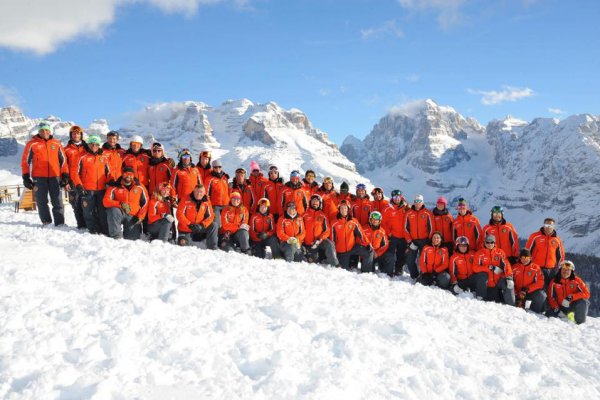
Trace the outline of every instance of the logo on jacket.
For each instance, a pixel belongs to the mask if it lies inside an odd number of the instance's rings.
[[[506,228],[503,228],[502,231],[504,233],[508,232],[507,231]]]
[[[551,241],[551,245],[553,246],[557,246],[558,245],[558,241],[556,239],[552,239]]]

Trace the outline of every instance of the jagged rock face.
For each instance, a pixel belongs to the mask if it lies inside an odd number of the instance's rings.
[[[30,130],[36,123],[35,121],[27,117],[16,107],[7,107],[5,108],[0,108],[0,137],[2,137],[19,140],[27,137]]]
[[[109,125],[107,120],[103,119],[97,119],[93,121],[85,131],[86,135],[94,135],[98,136],[103,139],[105,139],[107,134],[110,130]]]

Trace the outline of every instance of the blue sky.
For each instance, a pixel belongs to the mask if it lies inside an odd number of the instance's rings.
[[[0,105],[16,103],[32,118],[53,114],[86,126],[93,118],[107,118],[114,129],[126,121],[128,114],[154,102],[197,100],[216,106],[226,99],[248,98],[255,102],[275,101],[285,108],[295,107],[305,111],[315,126],[326,131],[339,144],[348,133],[363,138],[390,108],[412,100],[431,98],[483,123],[510,114],[527,120],[537,117],[563,117],[578,113],[600,114],[600,81],[599,28],[600,3],[592,1],[524,0],[487,1],[465,0],[297,0],[96,0],[93,6],[74,0],[50,2],[43,0],[3,0],[0,10]]]

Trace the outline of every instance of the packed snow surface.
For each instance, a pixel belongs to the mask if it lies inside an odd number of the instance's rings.
[[[594,317],[581,326],[528,313],[520,309],[473,300],[468,294],[455,297],[448,292],[412,284],[407,278],[391,280],[374,274],[364,275],[314,265],[263,260],[238,254],[152,242],[115,240],[80,232],[73,228],[40,227],[36,213],[13,213],[11,205],[0,205],[0,396],[5,399],[384,399],[460,398],[465,399],[600,398],[600,325]],[[67,223],[74,224],[72,213],[67,208]]]

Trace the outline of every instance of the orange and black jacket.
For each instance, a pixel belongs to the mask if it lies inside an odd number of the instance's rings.
[[[540,231],[533,233],[529,238],[526,244],[526,248],[529,249],[532,255],[532,261],[539,265],[542,268],[556,268],[554,267],[561,264],[565,256],[563,243],[554,230],[551,236],[547,236],[541,227]]]
[[[148,210],[148,223],[152,224],[162,219],[166,215],[171,215],[172,208],[169,202],[164,200],[154,197],[150,199]]]
[[[433,232],[440,232],[442,235],[442,243],[450,243],[454,242],[452,230],[453,218],[451,214],[445,209],[440,211],[436,206],[432,211],[433,217]]]
[[[406,222],[405,229],[407,242],[409,243],[413,240],[429,239],[433,231],[433,225],[432,212],[423,206],[418,212],[413,206],[408,209],[406,216]]]
[[[519,262],[512,266],[513,273],[513,277],[515,285],[514,290],[517,295],[522,291],[530,293],[544,288],[544,277],[541,268],[533,262],[530,262],[527,266]]]
[[[184,167],[180,162],[173,172],[171,179],[171,185],[176,191],[179,202],[181,202],[189,200],[191,194],[196,186],[202,183],[199,173],[196,167],[191,165]]]
[[[448,270],[449,266],[449,254],[446,247],[438,246],[434,246],[431,244],[423,246],[420,256],[420,267],[422,273],[441,273]]]
[[[210,164],[211,160],[211,157],[209,157],[208,165],[202,166],[200,162],[197,163],[196,166],[197,169],[201,178],[201,181],[205,184],[203,185],[207,185],[213,170]]]
[[[365,198],[358,198],[357,196],[352,204],[351,210],[353,217],[357,219],[361,225],[361,226],[366,227],[369,221],[369,217],[372,210],[372,204],[368,196],[363,197]]]
[[[567,299],[572,302],[584,299],[590,299],[590,292],[583,280],[572,271],[570,277],[563,279],[560,273],[552,280],[550,282],[547,289],[547,299],[549,306],[553,309],[559,308],[563,300]]]
[[[335,244],[337,254],[338,253],[345,253],[351,251],[355,244],[367,246],[369,245],[369,240],[366,236],[359,222],[354,218],[349,215],[344,218],[338,213],[337,219],[332,223],[332,239]]]
[[[470,277],[474,273],[475,252],[469,250],[465,253],[460,253],[457,248],[456,250],[449,260],[449,270],[451,277],[451,283],[455,283],[459,280],[464,280]]]
[[[308,208],[309,204],[309,195],[303,185],[300,181],[295,185],[290,181],[283,186],[282,192],[280,206],[281,211],[286,210],[288,202],[295,202],[296,206],[297,213],[301,216],[305,213]]]
[[[121,208],[121,203],[126,203],[129,205],[130,209],[129,215],[136,216],[142,221],[146,216],[149,203],[149,198],[145,187],[138,182],[137,179],[128,187],[125,186],[120,178],[119,180],[108,185],[108,186],[103,199],[103,205],[107,208]]]
[[[103,153],[105,156],[109,156],[110,158],[111,180],[116,180],[121,177],[122,170],[123,158],[125,155],[125,151],[118,143],[113,149],[108,143],[104,143],[102,147]]]
[[[315,181],[314,181],[311,183],[309,183],[306,179],[302,179],[302,183],[304,188],[307,192],[309,196],[309,197],[313,194],[317,193],[319,189],[319,184]]]
[[[297,239],[298,243],[302,244],[303,243],[306,232],[303,220],[301,215],[297,214],[292,218],[286,211],[279,219],[277,223],[277,235],[278,239],[282,242],[287,242],[288,238],[294,237]]]
[[[458,215],[454,218],[452,227],[453,233],[453,241],[455,241],[457,237],[464,236],[468,238],[470,247],[472,250],[476,251],[482,247],[484,237],[482,231],[481,225],[477,217],[476,218],[469,209],[464,216]]]
[[[512,224],[503,219],[501,223],[495,223],[491,218],[489,224],[485,225],[483,229],[483,238],[488,235],[492,235],[495,236],[496,242],[496,246],[504,250],[507,256],[518,258],[520,250],[518,236],[516,230]]]
[[[270,237],[276,234],[276,226],[273,215],[268,212],[266,214],[262,214],[258,211],[250,216],[250,239],[254,242],[259,242],[262,240],[257,236],[262,233],[266,233],[268,237]]]
[[[229,205],[222,210],[221,215],[221,222],[220,233],[228,233],[232,234],[238,231],[242,224],[249,224],[249,213],[247,208],[243,205],[236,207]]]
[[[364,233],[374,250],[376,258],[381,256],[388,250],[389,246],[389,240],[385,230],[380,226],[375,229],[369,224],[364,228]]]
[[[186,233],[190,233],[191,229],[188,225],[195,224],[199,224],[206,228],[208,228],[213,222],[215,217],[213,212],[211,202],[206,195],[200,199],[191,198],[178,206],[176,215],[178,223],[178,231]]]
[[[482,248],[476,253],[475,262],[473,268],[474,272],[486,272],[488,275],[487,287],[495,287],[500,279],[504,277],[512,277],[512,268],[503,250],[499,249],[497,246],[492,249]],[[493,270],[490,270],[490,266],[501,268],[503,271],[499,274],[495,274]]]
[[[250,175],[249,179],[254,195],[255,200],[257,201],[264,197],[265,188],[266,188],[268,180],[262,173],[259,173],[258,176]]]
[[[148,150],[144,149],[140,149],[139,153],[133,153],[132,149],[128,149],[123,157],[122,168],[129,167],[134,168],[134,175],[138,180],[142,184],[147,188],[149,185],[149,178],[148,171],[151,157]]]
[[[73,185],[73,175],[72,177],[73,172],[77,167],[78,162],[80,157],[84,154],[88,148],[86,142],[82,140],[78,145],[70,139],[64,149],[68,164],[69,173],[71,176],[71,182]]]
[[[281,215],[282,211],[281,206],[281,196],[284,184],[282,178],[277,178],[273,180],[268,179],[264,187],[264,191],[261,197],[267,198],[270,202],[270,212],[274,215]]]
[[[254,192],[252,185],[250,180],[246,180],[242,183],[238,183],[234,176],[229,188],[229,195],[235,191],[239,192],[242,197],[242,203],[248,210],[252,210],[259,199],[255,199]]]
[[[382,215],[383,219],[382,224],[386,232],[392,237],[402,239],[406,239],[406,215],[409,209],[409,208],[404,202],[398,205],[390,203],[389,207],[385,209]]]
[[[87,191],[96,191],[105,190],[107,184],[111,179],[110,160],[110,156],[104,155],[102,149],[100,149],[95,153],[88,149],[72,167],[70,176],[75,186],[76,187],[80,185]]]
[[[39,135],[35,135],[26,145],[22,157],[21,166],[23,175],[30,175],[31,178],[48,178],[59,177],[69,174],[69,170],[68,163],[64,149],[60,141],[50,136],[48,140],[42,139]]]
[[[327,215],[321,210],[316,210],[310,207],[302,217],[304,224],[306,233],[304,239],[304,244],[311,247],[317,240],[321,241],[330,237],[331,231]]]
[[[371,210],[374,211],[378,211],[383,214],[384,211],[388,208],[390,204],[389,200],[383,199],[381,200],[372,200],[371,203]]]
[[[330,223],[335,220],[338,212],[338,196],[337,192],[333,189],[327,191],[322,185],[317,192],[321,197],[323,202],[323,210],[329,219]]]
[[[229,204],[230,200],[229,187],[228,179],[229,181],[229,176],[223,172],[217,172],[213,170],[208,177],[207,186],[207,193],[212,205],[219,207],[223,207]]]
[[[165,182],[170,183],[172,175],[172,169],[170,163],[170,161],[164,156],[160,158],[151,158],[149,164],[148,172],[149,176],[149,186],[148,188],[150,193],[154,193],[155,190],[158,185]]]

